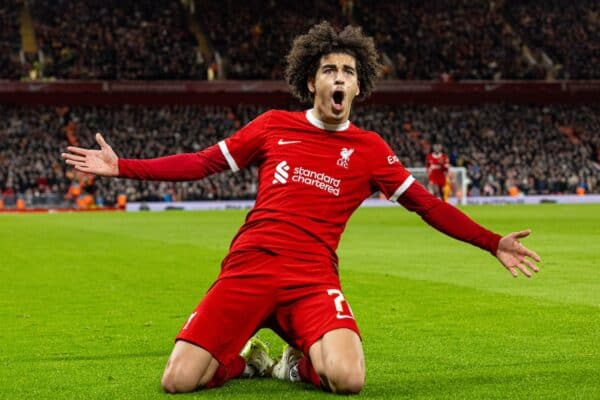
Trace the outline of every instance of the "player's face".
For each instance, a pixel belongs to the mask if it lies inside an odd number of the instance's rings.
[[[359,93],[359,89],[355,57],[342,53],[332,53],[322,57],[314,79],[309,80],[308,85],[309,90],[314,94],[314,104],[315,116],[325,123],[334,124],[339,124],[345,122],[349,117],[351,107],[353,100]]]

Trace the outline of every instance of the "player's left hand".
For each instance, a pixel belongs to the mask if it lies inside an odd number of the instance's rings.
[[[521,271],[526,277],[531,277],[531,271],[538,273],[539,269],[538,266],[528,259],[529,258],[537,262],[541,262],[541,259],[537,253],[527,248],[520,243],[519,239],[526,237],[531,233],[531,230],[525,230],[523,231],[510,233],[502,238],[499,243],[496,256],[502,264],[514,277],[518,277],[518,271]]]

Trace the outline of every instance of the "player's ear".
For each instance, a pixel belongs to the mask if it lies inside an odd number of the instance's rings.
[[[310,93],[314,94],[315,92],[315,90],[314,79],[310,78],[312,79],[308,79],[307,84],[308,90],[309,88]]]
[[[358,96],[360,93],[360,85],[358,81],[357,84],[357,88],[355,96]]]

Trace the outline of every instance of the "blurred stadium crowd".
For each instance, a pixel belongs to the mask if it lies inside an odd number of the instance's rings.
[[[93,142],[94,133],[100,130],[122,158],[150,158],[177,152],[193,152],[213,144],[229,135],[267,108],[260,106],[240,106],[236,108],[209,106],[133,107],[18,108],[3,106],[0,111],[5,118],[0,119],[0,185],[5,203],[22,196],[29,205],[41,205],[48,201],[75,200],[80,191],[90,193],[98,204],[114,205],[119,194],[125,194],[130,201],[148,201],[253,198],[256,193],[257,171],[251,168],[236,174],[225,172],[199,181],[178,183],[130,181],[98,178],[94,180],[74,173],[62,163],[58,156],[68,142],[84,146],[97,146]],[[489,105],[477,107],[451,107],[409,106],[401,108],[365,105],[356,109],[351,119],[359,126],[379,132],[390,144],[406,166],[422,166],[433,141],[440,140],[455,166],[465,166],[469,173],[471,195],[506,195],[513,186],[525,194],[575,193],[577,187],[583,187],[587,192],[600,193],[600,183],[594,162],[600,162],[600,138],[596,133],[600,126],[600,106],[533,106]]]
[[[542,2],[531,0],[449,0],[441,2],[425,2],[418,0],[379,2],[352,0],[313,1],[310,5],[292,0],[248,0],[243,2],[199,0],[141,0],[137,1],[103,0],[70,1],[66,0],[4,0],[0,5],[1,38],[0,78],[15,79],[28,74],[35,65],[38,73],[48,78],[71,79],[205,79],[217,76],[229,79],[280,79],[283,73],[284,57],[293,38],[324,18],[338,27],[357,23],[373,36],[382,54],[382,78],[439,80],[488,79],[600,79],[600,3],[596,0],[550,0]],[[27,10],[32,19],[31,30],[38,44],[37,54],[19,54],[19,21],[27,27],[27,19],[16,10]]]
[[[44,67],[44,75],[64,79],[201,79],[205,71],[197,61],[196,40],[187,29],[185,12],[178,3],[168,0],[155,0],[151,2],[136,2],[115,0],[69,1],[30,0],[30,7],[34,19],[38,42],[44,55],[48,60]]]
[[[545,0],[450,0],[442,2],[403,1],[379,2],[348,0],[313,1],[310,5],[292,0],[211,1],[207,0],[81,0],[4,0],[0,2],[0,79],[71,79],[140,80],[281,79],[292,38],[324,18],[338,27],[357,23],[373,36],[381,55],[381,79],[456,81],[467,80],[577,80],[600,79],[600,3],[596,0]],[[154,157],[177,152],[196,151],[227,136],[267,108],[258,105],[212,106],[21,107],[2,105],[0,109],[0,196],[7,206],[20,198],[28,205],[75,201],[87,192],[97,204],[115,205],[120,194],[132,201],[222,199],[243,199],[255,197],[257,170],[251,169],[235,175],[224,173],[197,182],[173,183],[139,182],[93,178],[72,172],[58,157],[68,143],[91,147],[94,132],[101,131],[122,157]],[[433,141],[441,141],[453,165],[468,167],[470,195],[496,195],[508,193],[513,188],[524,194],[574,193],[578,187],[593,193],[600,193],[598,166],[600,162],[600,106],[558,106],[488,105],[457,107],[361,105],[350,118],[356,125],[380,132],[407,166],[421,167]]]

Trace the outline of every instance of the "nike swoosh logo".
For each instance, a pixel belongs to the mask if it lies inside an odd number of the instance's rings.
[[[286,141],[282,139],[279,139],[278,144],[279,145],[284,145],[291,144],[300,143],[302,142],[298,140]]]

